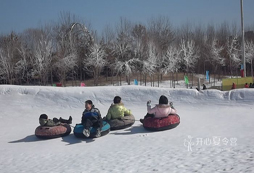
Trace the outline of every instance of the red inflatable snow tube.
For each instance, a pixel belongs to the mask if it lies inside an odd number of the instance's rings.
[[[52,126],[53,127],[45,126],[38,126],[35,131],[35,135],[39,138],[44,139],[48,139],[60,137],[66,136],[70,134],[71,130],[71,129],[70,125],[66,124],[62,124],[64,125]]]
[[[180,119],[179,115],[175,114],[171,114],[167,117],[163,118],[155,118],[149,117],[144,119],[143,125],[145,129],[153,131],[159,131],[171,129],[177,127],[180,123]]]

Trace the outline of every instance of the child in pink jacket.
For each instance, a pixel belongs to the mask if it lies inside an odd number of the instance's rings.
[[[148,112],[146,116],[145,117],[145,118],[149,117],[160,118],[166,117],[170,114],[176,114],[176,110],[173,107],[172,101],[169,106],[168,101],[168,100],[166,96],[162,95],[159,100],[159,104],[157,105],[153,108],[151,108],[151,101],[148,101],[147,104],[147,112]],[[140,119],[141,122],[143,122],[143,119]]]

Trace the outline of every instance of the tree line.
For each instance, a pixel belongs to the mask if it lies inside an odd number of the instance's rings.
[[[169,18],[160,16],[149,20],[146,24],[133,22],[121,17],[118,23],[115,27],[106,26],[104,30],[99,34],[91,28],[90,24],[81,20],[74,15],[67,13],[63,13],[60,17],[58,22],[46,25],[40,28],[30,28],[20,33],[11,33],[0,36],[0,84],[47,85],[60,81],[64,86],[67,81],[75,80],[82,81],[93,78],[95,85],[100,85],[100,76],[107,78],[111,76],[117,76],[120,83],[124,79],[129,85],[132,76],[135,75],[146,83],[147,78],[158,81],[158,86],[164,75],[171,75],[175,78],[179,72],[204,74],[207,69],[212,73],[218,75],[239,75],[241,62],[241,32],[237,25],[225,22],[215,26],[214,24],[200,25],[195,25],[188,22],[178,27],[174,27]],[[248,26],[245,33],[246,41],[245,46],[247,65],[247,75],[253,76],[254,42],[254,27]]]

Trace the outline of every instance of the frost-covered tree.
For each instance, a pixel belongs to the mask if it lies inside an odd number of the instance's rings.
[[[220,67],[221,65],[225,65],[225,58],[221,56],[221,53],[224,48],[224,47],[219,45],[218,42],[218,40],[214,39],[211,44],[210,49],[210,58],[209,60],[214,67],[214,71],[217,71],[218,64]]]
[[[148,30],[149,36],[157,47],[158,52],[163,52],[167,50],[168,46],[172,43],[175,38],[175,33],[173,29],[172,25],[168,17],[164,16],[158,16],[160,17],[152,18],[152,19],[148,21]]]
[[[117,72],[117,74],[122,73],[120,74],[126,75],[127,79],[128,85],[130,85],[130,75],[135,71],[136,67],[139,62],[139,60],[135,58],[131,58],[131,59],[123,61],[116,60],[115,65],[114,63],[115,69]]]
[[[69,76],[74,80],[78,78],[82,81],[85,79],[86,71],[85,71],[83,62],[86,57],[89,53],[90,46],[93,44],[94,40],[90,31],[90,27],[89,23],[85,22],[85,25],[82,19],[68,12],[63,12],[61,14],[57,24],[54,27],[54,38],[57,44],[57,50],[58,60],[63,59],[69,56],[73,56],[73,55],[77,56],[77,66],[72,70],[71,71],[72,76]],[[66,72],[66,75],[70,74],[69,73]],[[64,78],[66,77],[62,77],[60,78]],[[67,75],[66,78],[68,77]]]
[[[183,39],[182,39],[180,44],[181,56],[181,61],[184,66],[185,66],[185,70],[187,73],[190,72],[191,68],[192,70],[196,64],[197,61],[199,57],[198,54],[198,50],[195,46],[195,44],[193,40],[187,40],[187,41]]]
[[[148,43],[147,57],[146,59],[142,61],[142,71],[144,75],[148,74],[150,76],[154,74],[155,73],[158,66],[158,60],[156,54],[156,49],[153,43],[151,42]]]
[[[118,37],[115,43],[114,44],[113,49],[113,53],[117,58],[122,60],[130,58],[130,55],[129,57],[131,50],[131,42],[129,37],[123,33],[121,33]]]
[[[84,63],[85,67],[86,67],[92,71],[93,71],[94,83],[96,85],[98,85],[98,81],[100,73],[103,67],[107,65],[106,55],[107,57],[107,55],[105,51],[100,44],[94,44],[90,49],[90,53],[88,57],[84,60]]]
[[[51,39],[47,37],[43,32],[40,37],[40,38],[36,44],[35,51],[34,49],[33,56],[33,75],[35,76],[39,76],[39,79],[40,77],[42,83],[45,84],[48,82],[48,76],[50,69],[52,60],[53,48],[53,44]]]
[[[18,49],[17,47],[20,57],[20,58],[17,62],[16,64],[15,62],[15,68],[14,66],[16,75],[20,80],[26,80],[27,83],[30,77],[31,77],[31,73],[29,73],[29,66],[31,66],[31,55],[29,51],[26,46],[25,46],[23,42]]]
[[[180,69],[181,61],[181,55],[180,57],[181,51],[178,47],[171,45],[167,50],[163,56],[163,58],[162,63],[163,61],[162,68],[162,73],[167,74],[171,73],[171,76],[173,80],[172,79],[171,84],[173,87],[175,83],[174,74],[174,73],[178,74],[178,70]]]
[[[251,75],[253,78],[253,67],[254,53],[254,43],[251,41],[246,41],[245,45],[246,57],[247,62],[251,64]]]
[[[7,53],[6,55],[6,53],[1,47],[0,52],[0,73],[1,79],[4,79],[11,84],[12,73],[13,69],[12,71],[12,66],[7,55],[9,54]]]
[[[66,80],[68,75],[71,70],[73,75],[73,70],[77,63],[77,55],[76,50],[74,46],[73,41],[67,31],[67,33],[66,33],[65,29],[67,30],[68,26],[64,25],[60,26],[62,27],[57,26],[55,30],[56,38],[56,51],[57,53],[55,57],[54,55],[53,62],[53,68],[51,68],[51,74],[55,73],[62,85],[66,86]],[[53,82],[53,79],[51,79],[51,82]]]
[[[144,26],[140,24],[136,25],[135,25],[132,31],[132,36],[133,40],[132,45],[134,53],[136,58],[140,59],[140,60],[144,58],[144,55],[146,51],[146,47],[147,41],[146,43],[147,38],[147,34],[145,26]]]
[[[6,53],[1,47],[0,52],[0,75],[2,79],[5,79],[8,83],[12,84],[13,73],[14,69],[12,63],[10,62],[11,58],[11,56],[12,55],[8,54],[8,49]]]
[[[239,57],[239,51],[238,47],[237,36],[233,36],[235,37],[231,37],[227,38],[226,47],[227,53],[229,57],[230,71],[231,76],[232,76],[232,72],[233,68],[235,69],[240,65],[241,61]]]
[[[181,51],[178,48],[171,45],[167,50],[163,56],[162,59],[161,73],[166,74],[171,74],[172,79],[173,78],[173,74],[178,72],[178,71],[180,67],[181,58],[180,55]],[[174,80],[172,80],[170,84],[171,85],[173,86],[174,84]]]
[[[113,65],[115,72],[116,70],[117,75],[120,75],[120,86],[121,84],[121,75],[125,75],[127,80],[128,84],[130,84],[130,76],[132,73],[137,64],[136,64],[138,61],[137,57],[136,59],[132,50],[132,39],[127,35],[123,33],[119,33],[118,37],[114,44],[113,48],[112,53],[115,58],[115,61]]]
[[[158,64],[156,53],[156,49],[154,43],[151,41],[149,41],[147,47],[146,53],[143,60],[141,58],[140,64],[141,62],[141,66],[140,70],[144,76],[144,77],[145,87],[146,85],[147,79],[147,75],[151,78],[156,73]],[[152,81],[151,84],[152,86]]]
[[[176,48],[177,47],[170,46],[166,52],[163,57],[162,63],[162,67],[161,69],[164,74],[167,74],[172,72],[174,72],[172,73],[177,72],[180,67],[180,60],[181,62],[180,55],[181,51]]]
[[[0,48],[0,76],[4,81],[5,79],[6,83],[12,84],[14,83],[15,71],[15,64],[17,61],[17,50],[16,48],[18,43],[18,39],[19,39],[17,35],[13,33],[9,34],[11,35],[2,38],[3,41]]]
[[[77,55],[74,53],[68,55],[63,58],[58,59],[58,60],[54,65],[55,68],[56,66],[56,72],[62,84],[65,85],[66,77],[68,77],[68,74],[72,72],[73,72],[73,70],[77,65]]]

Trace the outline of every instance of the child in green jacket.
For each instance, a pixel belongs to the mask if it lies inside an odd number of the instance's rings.
[[[121,101],[121,97],[117,96],[116,96],[113,101],[114,101],[114,104],[111,105],[106,116],[107,121],[108,120],[115,119],[123,118],[125,116],[131,115],[131,111],[125,108],[123,103]]]
[[[39,122],[41,126],[52,126],[50,127],[60,125],[62,123],[71,124],[72,122],[72,117],[70,116],[68,120],[63,119],[60,117],[59,119],[55,118],[53,118],[53,120],[47,118],[49,117],[45,114],[41,114],[39,118]]]

